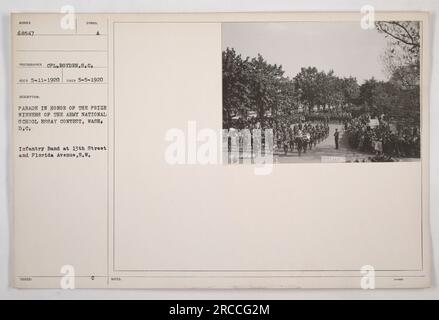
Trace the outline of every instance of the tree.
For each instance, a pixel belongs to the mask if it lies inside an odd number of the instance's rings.
[[[279,80],[278,94],[275,99],[274,104],[275,102],[276,107],[271,110],[273,120],[277,123],[279,123],[285,120],[295,122],[296,120],[298,105],[299,105],[298,100],[297,92],[295,90],[293,81],[288,77],[282,78],[280,82]]]
[[[301,68],[301,71],[294,77],[294,81],[295,87],[298,92],[300,99],[306,107],[308,111],[312,109],[315,105],[321,104],[322,94],[322,90],[321,86],[322,80],[322,74],[314,67],[309,67],[307,68]]]
[[[396,104],[392,114],[401,122],[419,126],[420,116],[420,43],[420,23],[416,21],[396,21],[384,22],[376,22],[378,31],[384,33],[389,40],[388,47],[383,57],[384,64],[390,76],[389,83],[392,87],[397,88],[396,97],[397,95]]]
[[[355,103],[359,93],[359,86],[356,79],[352,77],[346,78],[341,78],[335,75],[333,69],[326,73],[314,67],[310,67],[306,68],[302,68],[301,70],[294,79],[296,89],[300,96],[301,101],[307,106],[308,112],[315,106],[322,107],[326,110],[327,105],[328,106],[336,107],[343,106],[348,103]]]
[[[246,118],[248,113],[251,108],[249,95],[250,91],[249,83],[251,68],[248,58],[243,60],[241,56],[236,53],[234,49],[227,48],[222,54],[223,82],[223,128],[230,128],[232,125],[232,118],[235,116],[240,116]]]
[[[288,78],[283,76],[284,72],[281,65],[270,64],[260,55],[256,58],[251,59],[248,57],[244,59],[232,49],[227,48],[222,54],[223,64],[223,128],[229,128],[236,124],[235,119],[243,125],[251,119],[250,115],[255,113],[257,119],[260,123],[262,128],[267,128],[267,118],[275,116],[280,117],[285,114],[289,114],[295,100],[293,82]]]
[[[253,58],[250,62],[251,66],[250,81],[250,97],[256,111],[258,120],[260,123],[262,128],[266,128],[266,114],[268,111],[275,112],[278,105],[277,103],[281,98],[282,93],[281,88],[281,84],[285,79],[283,76],[284,72],[281,65],[270,65],[259,53],[257,58]]]
[[[388,82],[380,81],[372,78],[366,81],[360,86],[359,102],[363,107],[363,111],[370,113],[372,117],[381,116],[379,115],[386,114],[395,117],[398,104],[398,89]]]
[[[320,86],[322,89],[322,97],[321,104],[336,107],[343,105],[345,100],[344,97],[344,85],[343,80],[335,75],[333,70],[331,70],[326,74],[323,72],[322,82],[321,80]]]
[[[398,77],[400,78],[405,87],[410,87],[412,88],[419,85],[420,71],[420,24],[416,21],[380,21],[376,23],[377,30],[385,35],[389,40],[388,47],[383,56],[383,61],[386,69],[392,78],[395,73],[399,73]]]
[[[359,97],[360,91],[360,87],[355,77],[349,77],[347,78],[343,78],[341,81],[341,89],[343,93],[344,99],[344,103],[347,104],[351,104],[349,105],[355,104],[357,100]]]

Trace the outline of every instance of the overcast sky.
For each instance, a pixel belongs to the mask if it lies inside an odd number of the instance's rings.
[[[375,29],[369,30],[363,30],[358,22],[292,22],[290,23],[222,23],[222,44],[223,50],[227,47],[232,47],[244,56],[256,57],[259,52],[270,64],[282,64],[287,76],[293,77],[299,72],[301,67],[315,66],[320,70],[328,71],[332,68],[337,76],[354,76],[361,84],[364,80],[374,77],[379,80],[387,80],[387,76],[384,71],[381,57],[387,45],[387,39]]]

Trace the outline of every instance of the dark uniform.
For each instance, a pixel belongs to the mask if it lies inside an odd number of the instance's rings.
[[[336,128],[335,134],[334,132],[335,144],[335,148],[338,149],[339,149],[339,132]]]

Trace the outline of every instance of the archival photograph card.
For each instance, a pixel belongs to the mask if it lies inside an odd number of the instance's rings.
[[[16,288],[419,288],[430,287],[429,182],[429,61],[428,12],[323,13],[97,14],[61,13],[12,13],[12,116],[11,171],[13,186],[13,283]]]

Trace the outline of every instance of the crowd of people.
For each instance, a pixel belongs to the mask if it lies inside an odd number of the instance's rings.
[[[335,113],[330,115],[326,113],[316,113],[292,120],[279,120],[267,119],[263,126],[256,118],[250,119],[243,123],[235,123],[236,127],[230,129],[237,131],[237,148],[242,154],[243,146],[249,146],[246,150],[253,155],[259,152],[288,156],[288,154],[294,153],[300,156],[315,147],[329,136],[329,123],[337,122],[343,124],[343,129],[334,133],[334,143],[335,149],[339,149],[339,134],[343,144],[347,143],[350,148],[369,154],[374,157],[371,161],[375,160],[380,162],[393,161],[397,158],[420,158],[420,133],[419,126],[400,125],[398,126],[383,115],[375,117],[367,113],[357,117],[353,118],[350,113]],[[270,137],[263,127],[271,129]],[[229,153],[232,149],[231,143],[229,139]],[[247,131],[245,135],[241,130]],[[259,135],[254,132],[260,131]]]
[[[376,119],[377,124],[372,127],[370,124],[370,115],[366,114],[345,122],[345,133],[347,136],[349,145],[355,149],[380,156],[381,155],[400,157],[420,157],[420,134],[419,127],[413,126],[405,126],[396,129],[391,127],[391,124],[382,117]]]
[[[333,111],[331,112],[313,112],[307,115],[306,118],[307,121],[316,121],[329,122],[329,121],[333,122],[337,122],[341,123],[345,121],[348,121],[353,118],[350,112],[340,111]]]

